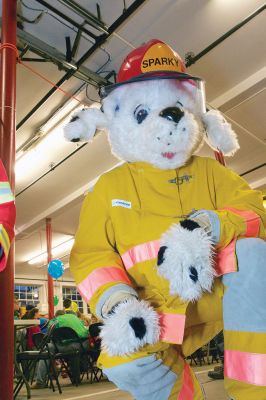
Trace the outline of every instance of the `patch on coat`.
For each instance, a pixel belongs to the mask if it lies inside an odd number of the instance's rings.
[[[128,209],[132,208],[132,205],[130,201],[128,201],[120,199],[112,199],[112,207],[121,207],[128,208]]]

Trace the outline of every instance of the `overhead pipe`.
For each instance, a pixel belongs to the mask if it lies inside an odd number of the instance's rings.
[[[14,48],[3,48],[0,55],[0,155],[6,170],[13,193],[15,188],[15,177],[14,173],[15,155],[15,118],[16,96],[16,8],[17,4],[16,0],[2,0],[2,22],[1,45],[10,44]],[[12,244],[11,246],[6,267],[0,274],[0,301],[2,312],[0,320],[0,330],[1,334],[0,347],[0,398],[7,400],[13,400],[13,371],[14,367],[13,363],[14,353],[14,248]]]
[[[242,21],[236,25],[223,35],[208,46],[198,54],[197,55],[193,55],[193,53],[187,53],[186,62],[186,66],[188,67],[192,65],[198,61],[201,58],[212,50],[238,30],[266,9],[266,4],[264,4],[264,5],[260,7]]]
[[[108,28],[108,34],[103,34],[97,38],[94,45],[80,58],[76,64],[77,69],[94,53],[96,52],[101,45],[103,45],[119,26],[123,24],[129,16],[131,16],[146,0],[135,0],[121,16]],[[17,125],[17,130],[27,122],[36,111],[57,91],[57,87],[53,87],[33,108]],[[56,84],[59,88],[64,82],[70,78],[75,74],[76,70],[69,70]],[[35,0],[40,3],[44,3],[43,0]]]
[[[240,174],[240,176],[244,176],[248,174],[257,170],[266,166],[266,163],[262,163],[264,164],[261,164],[251,169],[244,172],[245,173]]]
[[[55,7],[45,1],[41,0],[35,0],[40,4],[44,6],[44,7],[68,22],[75,27],[82,30],[83,32],[95,40],[97,39],[97,35],[96,35],[89,31],[85,28],[80,26],[80,24],[78,23],[70,17],[66,15]]]
[[[108,28],[104,22],[91,13],[79,4],[77,3],[73,0],[59,0],[59,2],[73,11],[85,20],[86,23],[90,25],[94,28],[104,33],[108,33]],[[99,13],[99,8],[98,11]]]

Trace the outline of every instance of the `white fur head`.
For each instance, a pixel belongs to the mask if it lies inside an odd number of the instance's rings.
[[[139,161],[148,163],[161,169],[174,169],[184,165],[199,148],[205,135],[205,129],[211,131],[214,124],[216,136],[221,124],[221,135],[219,135],[219,150],[223,151],[223,135],[227,136],[226,144],[232,154],[232,146],[228,146],[228,136],[226,130],[229,126],[229,135],[235,140],[235,136],[232,132],[229,124],[222,126],[220,114],[212,115],[210,119],[203,118],[199,89],[190,81],[181,81],[173,79],[156,79],[121,85],[114,89],[102,102],[102,110],[95,110],[95,117],[92,110],[78,114],[84,127],[80,139],[87,139],[85,132],[91,122],[93,128],[90,132],[90,139],[98,127],[104,127],[108,130],[112,152],[121,159],[131,162]],[[77,130],[73,123],[73,136],[71,132],[71,122],[67,128],[67,136],[71,141],[71,135],[75,141],[77,140]],[[215,148],[215,138],[211,146]],[[77,118],[73,121],[77,125]]]
[[[112,150],[118,157],[130,162],[143,161],[151,164],[161,169],[170,169],[179,167],[185,163],[200,144],[203,134],[192,112],[195,105],[194,97],[188,85],[174,80],[152,80],[124,85],[114,90],[108,97],[103,100],[103,111],[110,122],[109,129],[109,137]]]

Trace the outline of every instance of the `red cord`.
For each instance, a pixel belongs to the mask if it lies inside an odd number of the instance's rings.
[[[58,90],[62,92],[66,97],[76,100],[76,101],[85,106],[89,106],[90,105],[86,103],[78,99],[78,98],[74,96],[70,93],[64,90],[58,86],[53,82],[41,74],[33,68],[27,65],[19,58],[19,54],[18,50],[16,46],[10,43],[5,43],[0,45],[0,52],[4,49],[10,49],[15,51],[17,59],[17,62],[29,70],[40,78],[47,82]]]

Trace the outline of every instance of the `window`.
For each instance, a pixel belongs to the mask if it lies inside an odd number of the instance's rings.
[[[26,305],[30,304],[35,306],[36,308],[40,301],[39,287],[37,286],[33,286],[15,285],[14,293],[15,297],[19,300],[22,307],[26,307]]]
[[[62,288],[63,292],[63,300],[67,298],[69,298],[73,301],[77,303],[79,310],[79,311],[83,312],[83,301],[81,296],[77,290],[76,287],[64,287]]]

